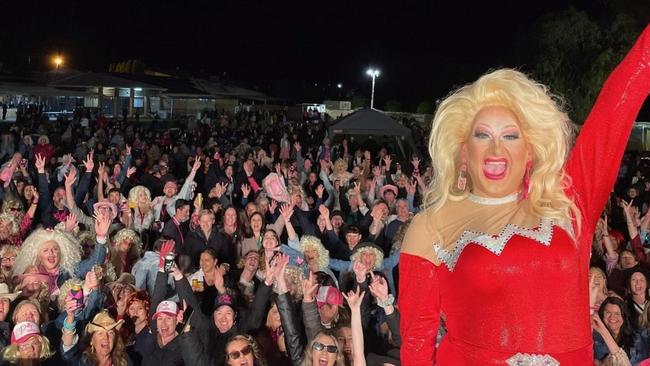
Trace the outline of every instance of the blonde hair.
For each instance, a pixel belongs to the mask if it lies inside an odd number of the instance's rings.
[[[22,244],[20,252],[17,256],[13,271],[14,275],[22,275],[29,266],[38,266],[38,252],[42,244],[48,241],[53,241],[58,244],[60,251],[60,261],[59,266],[62,271],[74,277],[76,266],[81,260],[81,248],[78,242],[72,235],[62,231],[47,229],[38,229],[28,236]]]
[[[16,216],[11,214],[7,212],[3,212],[1,213],[0,214],[0,221],[2,221],[7,222],[10,226],[10,237],[16,235],[19,231],[19,225]]]
[[[139,201],[138,198],[140,192],[144,192],[146,196],[149,203],[151,202],[151,195],[150,191],[147,187],[140,185],[134,187],[129,190],[128,198],[128,202],[129,202],[133,205],[137,206]]]
[[[481,108],[488,106],[499,106],[506,107],[517,116],[524,138],[531,146],[533,152],[530,190],[528,198],[529,208],[533,215],[554,219],[565,222],[574,218],[579,226],[581,215],[575,203],[565,194],[565,190],[570,184],[570,179],[563,170],[575,128],[562,108],[560,99],[550,93],[546,86],[532,80],[522,73],[512,69],[500,69],[484,75],[474,83],[461,87],[441,102],[435,114],[429,141],[429,153],[432,159],[434,177],[429,189],[425,196],[425,206],[432,208],[434,212],[440,209],[447,200],[457,201],[466,198],[469,190],[460,192],[455,188],[460,164],[461,148],[470,135],[474,118]],[[471,179],[467,180],[471,188]]]
[[[310,235],[303,235],[300,241],[300,250],[303,255],[308,248],[312,248],[318,253],[318,257],[319,269],[327,269],[329,265],[330,257],[329,252],[323,245],[320,239],[314,236]]]
[[[260,366],[266,366],[267,364],[260,349],[260,348],[254,338],[249,335],[245,334],[239,334],[231,337],[227,342],[224,348],[225,358],[226,364],[229,357],[227,352],[227,348],[232,342],[237,341],[242,341],[249,345],[252,349],[253,356],[254,360],[254,364]]]
[[[4,349],[2,353],[2,358],[12,364],[17,364],[20,362],[21,358],[19,347],[17,344],[11,344]],[[39,360],[43,361],[53,356],[55,352],[51,350],[49,341],[46,337],[39,334],[34,336],[40,338],[41,348]]]
[[[303,360],[300,366],[311,366],[313,361],[313,356],[312,349],[313,345],[320,336],[326,336],[332,338],[334,344],[337,348],[337,355],[336,360],[334,366],[344,366],[345,362],[343,354],[343,350],[341,346],[338,341],[338,339],[334,330],[326,329],[327,330],[322,330],[316,334],[312,340],[308,344],[306,348]]]
[[[60,312],[65,312],[65,304],[67,300],[67,297],[71,290],[74,285],[78,284],[82,284],[83,281],[77,278],[72,278],[65,281],[59,288],[59,293],[57,296],[57,301],[56,303]],[[83,295],[86,296],[86,294]]]

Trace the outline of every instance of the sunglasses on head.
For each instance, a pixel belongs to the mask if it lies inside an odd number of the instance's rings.
[[[321,351],[325,349],[328,353],[336,353],[338,352],[338,348],[334,345],[325,345],[321,343],[317,342],[314,342],[312,346],[312,349],[317,351]]]
[[[253,348],[249,345],[238,351],[234,351],[229,353],[228,356],[230,360],[235,360],[239,358],[247,355],[251,353]]]

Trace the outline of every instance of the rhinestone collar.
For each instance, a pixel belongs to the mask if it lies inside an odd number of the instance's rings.
[[[487,205],[499,205],[514,202],[518,200],[519,194],[518,192],[506,196],[497,198],[485,197],[478,196],[473,194],[474,193],[469,193],[468,199],[473,202],[478,204]]]

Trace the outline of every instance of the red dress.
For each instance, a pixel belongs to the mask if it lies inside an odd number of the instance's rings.
[[[416,216],[404,241],[400,264],[400,284],[399,303],[402,337],[401,360],[403,365],[468,365],[593,365],[592,336],[589,313],[588,278],[590,248],[595,224],[613,186],[633,122],[650,89],[650,26],[644,32],[628,55],[607,80],[580,134],[564,168],[573,183],[567,192],[581,212],[581,230],[575,243],[569,233],[578,227],[536,218],[526,214],[527,201],[484,204],[471,198],[460,202],[448,202],[437,212],[426,211]],[[436,352],[436,338],[441,314],[444,314],[447,332]],[[441,238],[451,240],[452,246],[444,249],[439,245]],[[498,231],[479,229],[500,227]]]

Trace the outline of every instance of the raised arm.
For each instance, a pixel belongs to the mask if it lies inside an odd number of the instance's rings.
[[[365,292],[361,292],[361,289],[357,287],[358,288],[343,295],[345,297],[351,310],[351,320],[352,338],[353,348],[352,352],[353,356],[353,364],[356,366],[365,366],[366,364],[364,349],[364,339],[361,318],[361,304],[365,294]]]
[[[589,230],[593,229],[600,213],[606,202],[617,175],[619,166],[635,119],[650,90],[650,26],[646,28],[624,59],[609,76],[581,130],[566,165],[566,170],[572,181],[573,193],[582,215],[583,226]]]

